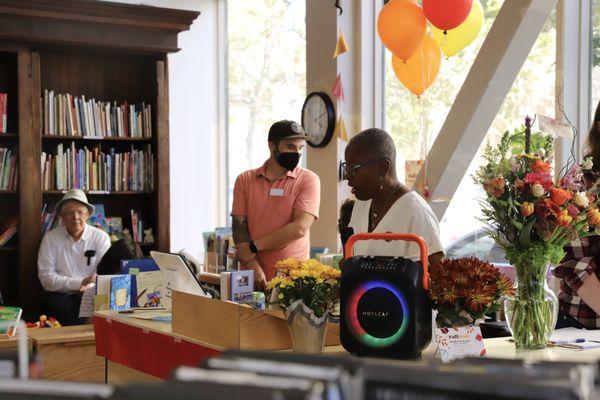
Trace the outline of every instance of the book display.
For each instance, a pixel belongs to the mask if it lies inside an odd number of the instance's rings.
[[[0,31],[0,217],[0,227],[16,216],[16,233],[0,250],[0,272],[0,290],[7,305],[21,305],[25,316],[39,316],[42,293],[36,270],[37,252],[43,234],[59,223],[54,207],[68,189],[84,189],[90,203],[104,205],[104,219],[96,222],[109,232],[113,240],[130,234],[146,254],[151,250],[169,250],[169,148],[168,53],[178,51],[177,34],[188,29],[199,13],[171,9],[84,0],[58,0],[53,2],[31,1],[12,3],[0,13],[4,28]]]

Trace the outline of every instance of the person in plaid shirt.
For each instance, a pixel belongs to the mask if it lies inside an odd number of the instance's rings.
[[[569,245],[565,247],[566,255],[554,272],[555,276],[560,279],[559,304],[559,315],[557,328],[566,327],[572,327],[592,329],[600,329],[600,284],[598,267],[600,263],[600,236],[596,235],[573,240]],[[593,163],[592,169],[584,172],[584,178],[589,185],[600,177],[600,102],[596,109],[593,123],[587,138],[587,152],[586,157],[592,157]]]
[[[555,276],[560,279],[559,304],[559,318],[556,328],[573,327],[591,329],[600,329],[600,282],[598,278],[598,263],[600,255],[600,236],[596,235],[575,240],[565,247],[566,255],[554,272]]]

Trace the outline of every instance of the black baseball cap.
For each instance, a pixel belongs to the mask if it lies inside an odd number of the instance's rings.
[[[302,139],[307,140],[308,138],[302,126],[294,121],[287,120],[283,120],[274,123],[269,130],[268,141],[279,141],[283,139]]]

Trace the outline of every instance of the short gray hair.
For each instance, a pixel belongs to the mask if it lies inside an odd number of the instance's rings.
[[[348,147],[353,146],[357,146],[363,150],[373,153],[377,157],[387,158],[393,166],[395,166],[396,156],[396,150],[394,142],[391,136],[385,130],[374,128],[364,130],[353,137],[352,137],[348,144]]]

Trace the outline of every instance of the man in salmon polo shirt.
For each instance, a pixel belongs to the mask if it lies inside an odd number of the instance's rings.
[[[316,174],[298,166],[301,154],[305,147],[307,138],[302,126],[295,122],[284,120],[273,124],[269,130],[268,141],[271,156],[261,167],[241,173],[236,180],[233,194],[232,219],[233,235],[241,268],[253,270],[257,290],[264,290],[267,281],[275,276],[275,265],[277,261],[290,257],[301,259],[308,259],[310,250],[309,231],[314,220],[318,218],[320,201],[320,180]]]

